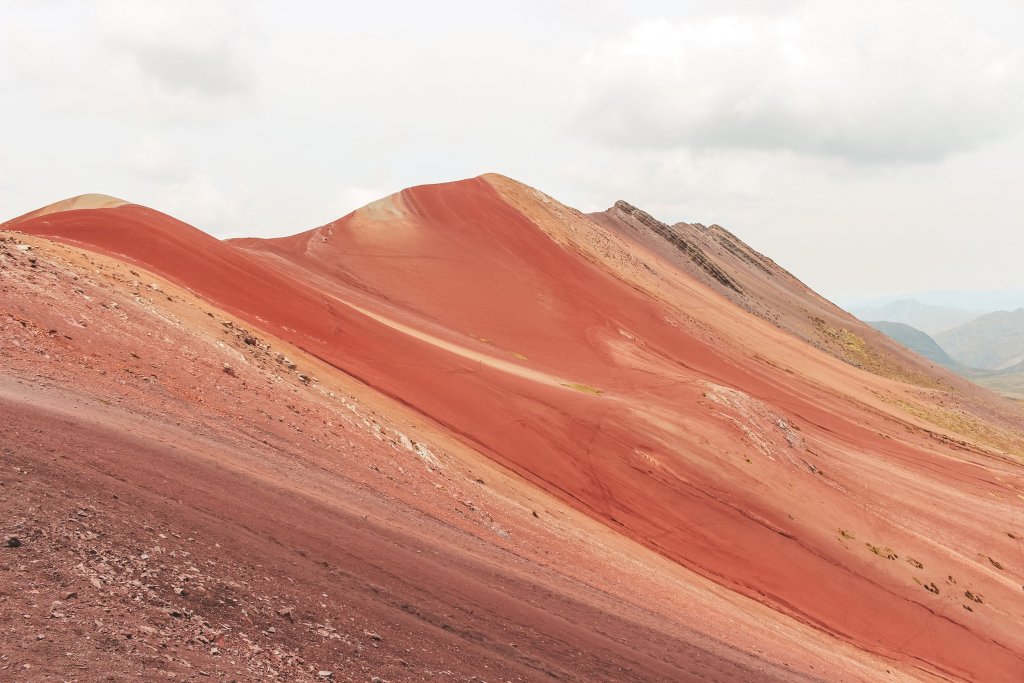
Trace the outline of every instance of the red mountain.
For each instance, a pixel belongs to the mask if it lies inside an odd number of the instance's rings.
[[[0,392],[24,483],[4,499],[11,511],[43,499],[35,526],[53,525],[77,496],[133,498],[104,511],[111,548],[146,544],[131,525],[137,513],[183,537],[219,539],[202,553],[232,568],[206,574],[204,594],[162,579],[189,573],[167,560],[151,574],[153,591],[103,592],[123,574],[53,561],[97,591],[105,607],[140,604],[202,617],[236,663],[171,628],[183,620],[160,612],[149,627],[186,663],[259,679],[270,670],[296,678],[329,670],[335,679],[427,680],[446,671],[485,678],[601,680],[928,680],[1019,681],[1024,674],[1024,549],[1021,409],[914,356],[813,293],[796,278],[718,226],[666,225],[624,202],[588,217],[506,177],[490,176],[402,191],[322,227],[287,238],[220,241],[156,211],[107,199],[71,201],[4,224],[5,365]],[[87,649],[92,657],[116,659],[127,673],[150,665],[142,653]],[[264,612],[232,604],[217,581],[231,582]],[[55,539],[45,533],[6,554],[26,553]],[[281,640],[295,655],[260,659]]]

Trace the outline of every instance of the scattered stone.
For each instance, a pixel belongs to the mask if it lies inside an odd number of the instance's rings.
[[[364,635],[368,636],[371,640],[378,641],[382,641],[382,637],[377,633],[368,631],[364,631]]]
[[[21,540],[16,536],[9,536],[5,538],[4,547],[17,548],[21,546],[22,544]]]
[[[294,620],[293,608],[287,607],[285,608],[277,609],[277,614],[282,617],[287,619],[293,622]]]
[[[224,363],[223,370],[224,373],[230,375],[228,376],[236,377],[237,375],[235,370],[230,364]]]
[[[318,677],[322,679],[329,679],[333,678],[333,672],[326,670],[319,670],[318,673]]]

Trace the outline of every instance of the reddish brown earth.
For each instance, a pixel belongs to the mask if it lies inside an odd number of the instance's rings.
[[[311,677],[330,669],[335,679],[436,680],[926,680],[1019,681],[1024,675],[1024,441],[1021,407],[953,377],[877,336],[721,229],[653,224],[626,205],[589,218],[501,175],[402,191],[321,228],[284,239],[220,241],[153,210],[106,200],[68,202],[5,224],[2,330],[5,484],[0,493],[22,547],[4,548],[6,633],[0,665],[29,678],[41,670],[89,681],[108,670],[129,680],[150,668],[178,676]]]

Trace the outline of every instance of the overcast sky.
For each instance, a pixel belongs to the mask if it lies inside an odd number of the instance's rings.
[[[666,220],[722,224],[831,298],[846,301],[917,290],[1024,288],[1024,2],[982,2],[646,2],[361,2],[0,0],[0,211],[5,219],[71,195],[95,191],[158,208],[220,237],[285,235],[316,226],[400,188],[500,171],[584,211],[604,210],[620,197]]]

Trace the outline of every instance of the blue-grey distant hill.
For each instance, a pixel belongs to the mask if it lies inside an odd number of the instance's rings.
[[[984,315],[957,328],[936,336],[950,344],[950,349],[956,348],[962,356],[957,359],[943,348],[938,341],[922,331],[903,323],[885,321],[867,323],[899,343],[927,358],[979,384],[1009,397],[1024,401],[1024,309],[1012,312],[1003,311]]]
[[[868,324],[909,349],[940,365],[956,371],[960,370],[958,363],[938,345],[934,339],[924,332],[903,322],[879,321],[873,321]]]

